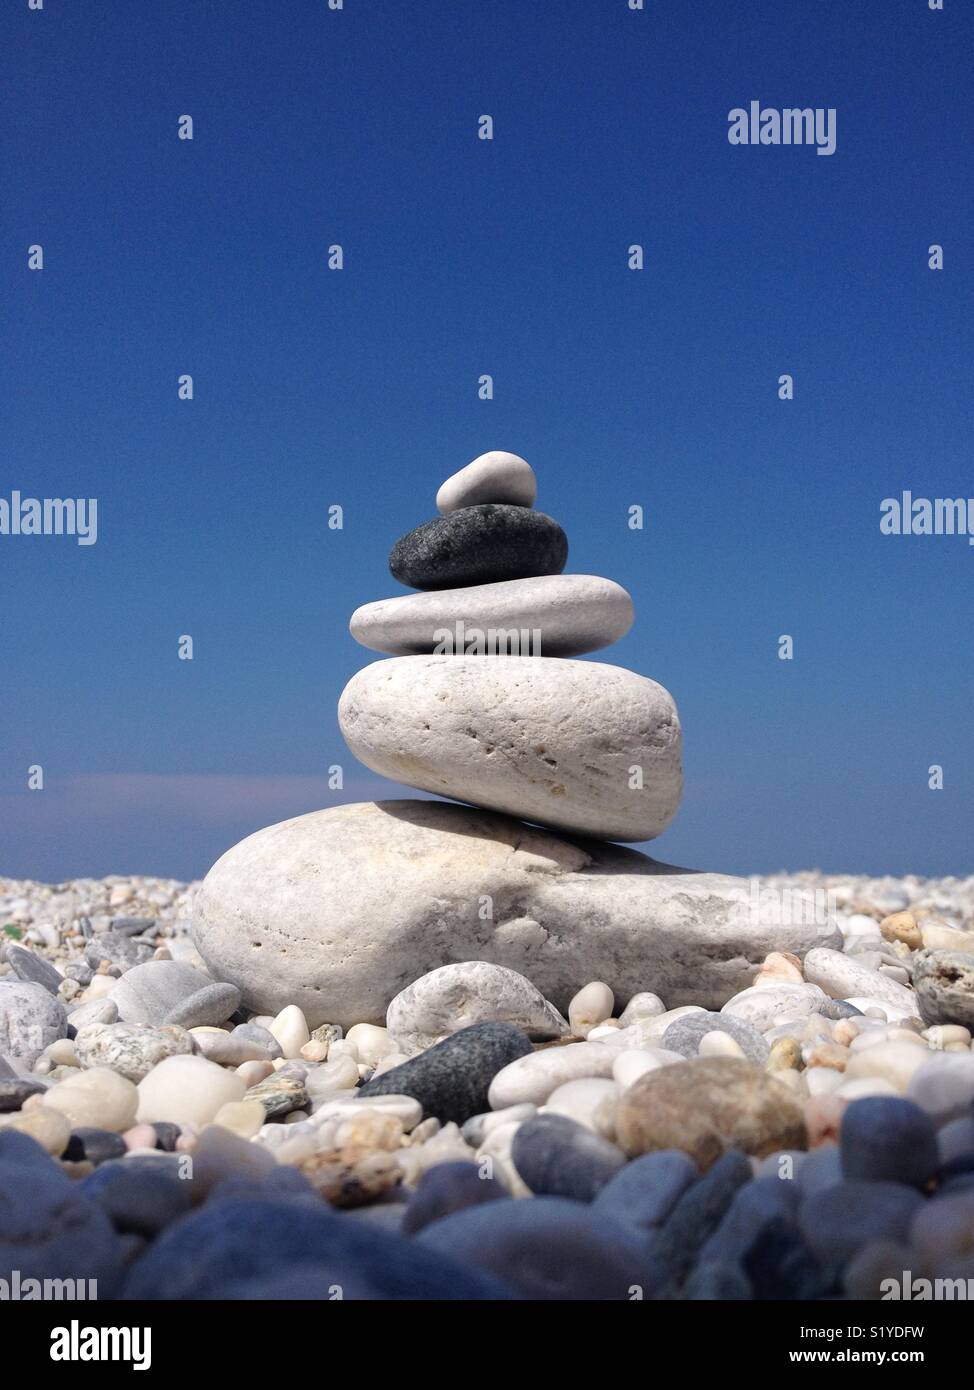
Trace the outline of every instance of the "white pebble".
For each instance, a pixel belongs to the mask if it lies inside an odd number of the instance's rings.
[[[310,1031],[302,1010],[297,1005],[288,1005],[268,1024],[268,1029],[278,1042],[286,1059],[294,1059],[300,1056],[301,1050],[310,1040]]]
[[[357,1050],[359,1062],[374,1066],[384,1057],[399,1050],[396,1041],[387,1028],[369,1024],[356,1024],[349,1030],[345,1040],[353,1044]]]
[[[543,1109],[547,1112],[563,1115],[605,1137],[614,1138],[613,1112],[622,1087],[614,1080],[607,1078],[585,1078],[565,1083],[555,1089],[549,1096]]]
[[[246,1089],[244,1082],[236,1073],[196,1055],[177,1055],[168,1057],[156,1065],[139,1084],[138,1119],[140,1123],[171,1122],[181,1126],[188,1124],[201,1128],[211,1122],[221,1107],[228,1102],[242,1100]]]
[[[743,1049],[737,1041],[728,1034],[719,1030],[715,1030],[703,1035],[699,1042],[697,1051],[700,1057],[707,1057],[728,1056],[740,1058],[744,1058],[745,1054]]]
[[[109,1068],[91,1068],[71,1076],[44,1093],[42,1102],[45,1106],[60,1111],[69,1121],[72,1128],[91,1127],[122,1133],[134,1124],[139,1101],[137,1089],[131,1081]]]
[[[309,1096],[317,1098],[329,1096],[337,1092],[349,1090],[357,1086],[359,1080],[358,1065],[350,1056],[343,1056],[310,1069],[305,1079],[305,1085]]]
[[[643,1074],[661,1067],[686,1060],[682,1055],[662,1048],[642,1048],[638,1049],[626,1049],[618,1052],[613,1063],[612,1076],[623,1087],[629,1086]]]
[[[500,1070],[494,1077],[489,1087],[488,1098],[491,1108],[495,1110],[525,1102],[542,1105],[555,1089],[566,1082],[586,1077],[609,1077],[618,1051],[602,1042],[583,1042],[543,1050],[519,1058]]]
[[[604,983],[596,981],[590,983],[577,992],[569,1004],[568,1015],[572,1033],[583,1038],[596,1026],[613,1015],[614,997],[612,990]]]
[[[630,999],[619,1018],[620,1026],[627,1027],[640,1019],[657,1017],[666,1012],[666,1006],[659,996],[653,993],[643,992],[635,995]]]

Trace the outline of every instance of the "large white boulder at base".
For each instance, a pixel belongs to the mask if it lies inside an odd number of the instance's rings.
[[[563,1013],[582,982],[603,980],[620,1000],[650,989],[665,999],[715,1009],[747,986],[772,949],[802,956],[811,946],[834,946],[841,940],[832,920],[811,926],[814,914],[797,912],[791,900],[781,922],[765,909],[753,916],[742,910],[749,881],[722,874],[692,873],[655,862],[638,852],[595,841],[572,842],[503,816],[439,801],[403,800],[347,804],[311,813],[258,831],[225,853],[209,872],[196,899],[193,936],[214,977],[237,984],[248,1007],[272,1016],[291,1003],[301,1008],[309,1025],[383,1023],[391,999],[423,975],[453,961],[486,960],[520,972]]]
[[[367,666],[349,681],[339,701],[339,724],[350,750],[365,765],[396,782],[576,834],[626,841],[644,841],[658,836],[676,815],[682,791],[681,730],[674,702],[663,686],[623,668],[601,663],[542,657],[418,655],[386,659]]]

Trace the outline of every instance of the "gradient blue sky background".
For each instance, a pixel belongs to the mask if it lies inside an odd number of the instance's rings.
[[[888,495],[972,496],[972,8],[955,0],[933,13],[924,0],[766,0],[627,6],[626,0],[349,0],[335,13],[324,2],[48,0],[40,13],[12,0],[3,10],[5,399],[0,495],[98,497],[99,542],[0,536],[0,873],[48,879],[129,871],[195,877],[242,834],[320,805],[398,793],[351,759],[334,716],[342,685],[372,657],[346,634],[354,606],[401,591],[385,567],[395,537],[432,516],[438,482],[484,449],[512,448],[536,467],[540,505],[567,529],[570,571],[609,574],[634,594],[636,628],[599,656],[656,678],[674,692],[684,725],[687,789],[680,816],[651,852],[671,862],[750,873],[784,868],[934,874],[974,872],[974,736],[972,730],[974,551],[963,538],[881,536],[879,502]],[[767,106],[835,106],[839,148],[735,148],[727,142],[727,112],[756,98]],[[326,768],[345,765],[344,792],[327,791]],[[927,245],[944,244],[945,271],[927,269]],[[46,789],[27,791],[27,766],[44,765]],[[29,244],[44,244],[45,270],[26,270]],[[646,270],[626,268],[630,243],[645,245]],[[343,244],[347,268],[329,272],[327,246]],[[643,533],[626,528],[631,503],[647,509]],[[493,143],[475,138],[481,113],[495,117]],[[795,661],[777,660],[780,633],[794,635]],[[194,636],[195,661],[177,660],[179,634]],[[344,505],[345,530],[327,530],[327,507]],[[177,400],[177,376],[194,376],[195,400]],[[782,372],[795,375],[795,401],[777,399]],[[495,400],[477,399],[480,373],[494,375]],[[194,116],[194,141],[176,139],[180,114]],[[945,790],[927,789],[930,764],[944,765]]]

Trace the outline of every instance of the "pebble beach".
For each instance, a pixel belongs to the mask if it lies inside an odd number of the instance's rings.
[[[325,1298],[338,1285],[348,1298],[878,1298],[884,1278],[969,1278],[974,1210],[974,973],[946,985],[930,966],[968,955],[974,942],[974,879],[869,879],[804,873],[764,878],[763,888],[824,890],[836,899],[843,949],[812,951],[813,960],[770,954],[750,986],[714,1013],[647,990],[617,1001],[604,983],[582,981],[564,1016],[520,974],[478,962],[433,970],[389,1003],[388,1025],[309,1026],[299,1007],[245,1019],[233,987],[210,982],[190,935],[196,885],[134,876],[50,885],[1,879],[0,1029],[0,1244],[7,1277],[96,1279],[101,1297]]]

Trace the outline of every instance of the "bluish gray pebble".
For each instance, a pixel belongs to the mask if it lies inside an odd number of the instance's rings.
[[[817,1007],[816,1012],[821,1016],[830,1020],[837,1020],[845,1018],[862,1016],[862,1010],[845,1000],[829,1000]]]
[[[21,1279],[95,1280],[98,1298],[110,1298],[116,1293],[122,1266],[123,1250],[106,1213],[81,1190],[33,1139],[14,1131],[0,1131],[0,1279],[10,1282],[16,1270]]]
[[[124,1157],[127,1152],[127,1147],[121,1135],[113,1132],[91,1127],[80,1127],[72,1130],[62,1158],[69,1161],[87,1161],[97,1166],[109,1160]]]
[[[808,1245],[822,1264],[833,1266],[846,1264],[861,1247],[872,1241],[905,1241],[911,1221],[924,1200],[912,1186],[885,1181],[846,1180],[803,1197],[799,1209],[799,1226]]]
[[[539,1114],[521,1123],[513,1135],[511,1158],[520,1177],[534,1194],[565,1197],[589,1203],[612,1177],[626,1166],[627,1158],[621,1149],[596,1133],[566,1116],[558,1114]]]
[[[423,1246],[466,1267],[478,1269],[517,1289],[524,1297],[537,1300],[632,1300],[635,1289],[644,1298],[652,1297],[660,1281],[643,1242],[634,1240],[619,1223],[588,1205],[556,1197],[537,1197],[528,1199],[508,1199],[467,1208],[426,1226],[413,1240],[413,1246]]]
[[[691,1272],[684,1287],[683,1296],[689,1301],[748,1301],[753,1297],[750,1283],[742,1269],[733,1263],[707,1262],[702,1261]]]
[[[618,1220],[648,1233],[658,1227],[667,1219],[676,1203],[687,1189],[700,1178],[699,1170],[687,1154],[678,1150],[662,1150],[644,1155],[629,1162],[596,1195],[593,1206],[596,1211],[604,1211]]]
[[[840,1132],[840,1150],[844,1178],[898,1182],[922,1188],[932,1179],[939,1165],[936,1128],[930,1116],[909,1100],[885,1096],[864,1098],[850,1103],[843,1113]]]
[[[489,1275],[464,1266],[435,1251],[426,1249],[417,1241],[391,1235],[363,1224],[348,1223],[314,1196],[211,1200],[162,1234],[130,1270],[123,1294],[128,1299],[186,1299],[226,1297],[230,1288],[251,1281],[264,1281],[309,1263],[327,1266],[337,1282],[365,1280],[382,1299],[475,1301],[512,1298],[511,1290]]]
[[[653,1254],[668,1287],[681,1284],[695,1263],[700,1251],[727,1211],[738,1189],[751,1179],[751,1166],[746,1156],[735,1150],[721,1156],[702,1177],[679,1198],[669,1216],[652,1240]]]
[[[161,1154],[158,1159],[136,1156],[124,1160],[118,1159],[103,1163],[81,1182],[82,1191],[100,1205],[119,1232],[153,1237],[191,1209],[193,1194],[193,1182],[178,1176],[179,1160]]]
[[[434,1221],[470,1206],[499,1200],[509,1195],[503,1185],[495,1178],[482,1173],[479,1165],[464,1161],[439,1163],[423,1173],[410,1198],[402,1219],[401,1231],[403,1235],[413,1235]]]
[[[718,1226],[702,1247],[699,1259],[706,1261],[737,1263],[742,1260],[763,1227],[778,1219],[794,1221],[799,1199],[798,1189],[792,1181],[769,1176],[752,1179],[738,1189]]]

